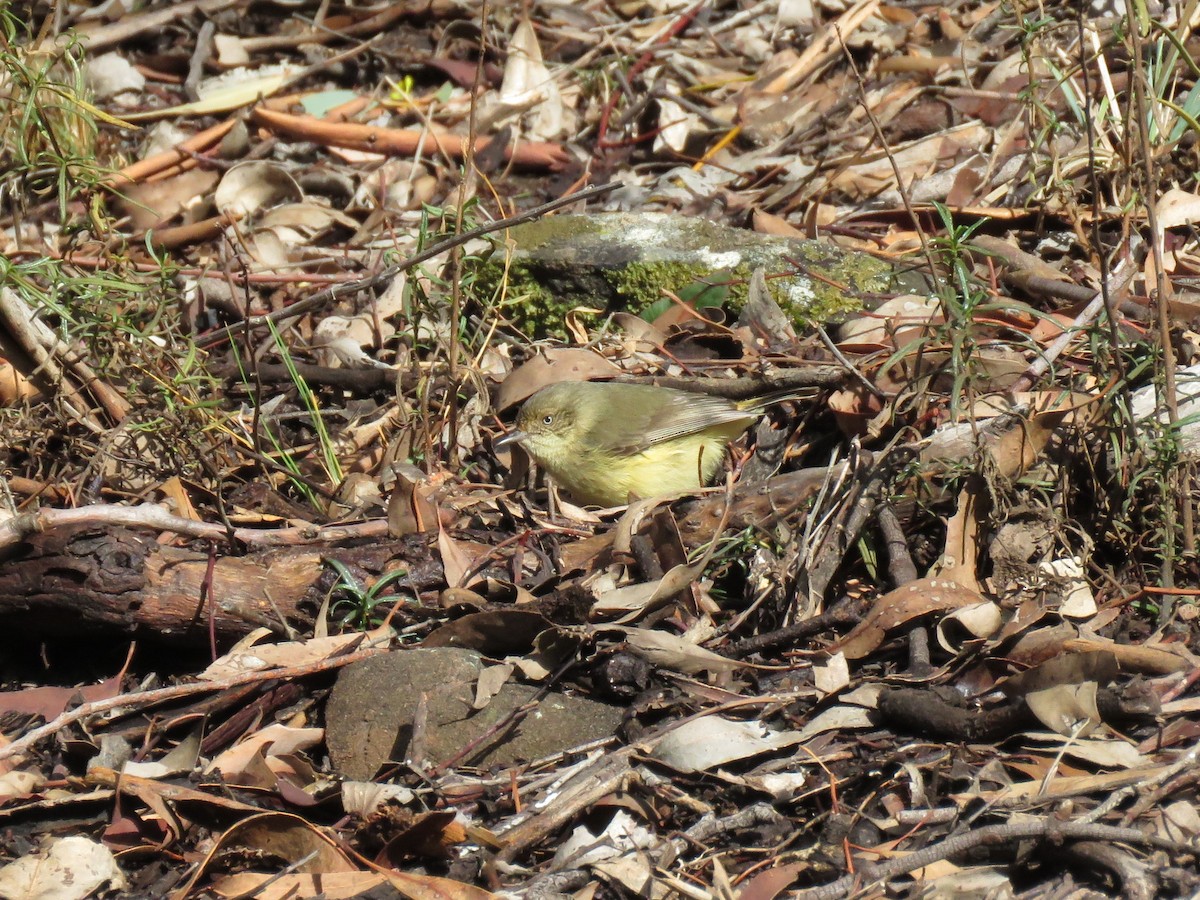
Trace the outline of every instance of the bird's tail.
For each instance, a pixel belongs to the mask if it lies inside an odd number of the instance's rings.
[[[820,388],[807,386],[803,387],[784,389],[736,402],[738,408],[750,414],[759,415],[766,412],[769,407],[780,403],[792,401],[811,400],[818,394]]]

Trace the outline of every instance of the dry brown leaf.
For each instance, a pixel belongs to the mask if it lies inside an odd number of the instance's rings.
[[[948,522],[943,551],[936,574],[976,593],[981,589],[977,577],[979,554],[979,522],[980,514],[977,496],[979,489],[978,485],[969,485],[960,492],[956,512]]]
[[[227,782],[240,784],[239,775],[246,770],[255,756],[278,756],[308,749],[320,743],[324,736],[324,728],[293,728],[280,723],[274,723],[253,733],[232,747],[224,751],[212,760],[204,770],[208,773],[220,771]]]
[[[494,402],[496,409],[501,412],[514,405],[522,402],[548,384],[564,381],[585,380],[614,376],[619,373],[619,369],[606,359],[593,351],[580,348],[548,349],[544,354],[536,356],[512,372],[498,388]]]
[[[839,650],[849,659],[860,659],[875,650],[884,640],[888,631],[931,612],[957,608],[987,602],[980,594],[955,582],[939,578],[922,578],[889,592],[877,600],[866,617],[835,649]]]

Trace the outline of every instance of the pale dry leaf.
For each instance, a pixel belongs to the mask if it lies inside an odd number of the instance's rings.
[[[1077,557],[1065,557],[1044,562],[1039,566],[1039,570],[1053,587],[1054,593],[1061,597],[1058,607],[1059,614],[1066,617],[1079,619],[1090,618],[1098,612],[1098,606],[1089,583],[1085,576],[1082,561]]]
[[[1012,883],[1010,875],[1001,868],[989,866],[975,866],[968,868],[939,874],[936,881],[930,880],[927,870],[919,876],[926,889],[922,891],[922,900],[959,900],[964,897],[992,897],[999,898],[1012,895]]]
[[[842,704],[823,711],[804,725],[799,734],[800,740],[809,740],[822,732],[874,727],[870,710],[862,706]]]
[[[1091,681],[1080,684],[1072,685],[1059,685],[1026,694],[1025,699],[1031,711],[1047,727],[1059,734],[1085,736],[1101,725],[1101,718],[1096,704],[1098,688],[1097,682]]]
[[[247,65],[250,61],[250,57],[241,38],[237,36],[228,34],[219,34],[213,36],[213,45],[218,64],[223,68],[230,68]]]
[[[280,65],[263,67],[256,69],[239,68],[201,82],[197,89],[199,97],[197,101],[166,108],[151,110],[145,112],[124,114],[123,118],[130,122],[181,116],[199,116],[234,110],[254,103],[273,94],[302,72],[299,66]]]
[[[445,574],[445,582],[452,587],[467,587],[471,585],[463,585],[462,580],[474,566],[474,559],[462,548],[461,544],[452,537],[443,529],[439,528],[438,535],[438,546]]]
[[[655,833],[624,810],[618,809],[603,829],[595,832],[580,824],[559,846],[549,867],[550,871],[579,868],[592,865],[603,860],[612,859],[629,851],[651,847],[659,840]]]
[[[109,52],[88,60],[85,69],[86,82],[96,100],[111,100],[118,98],[125,103],[135,100],[145,90],[146,78],[124,55],[114,52]]]
[[[1046,744],[1056,753],[1060,751],[1069,756],[1106,768],[1120,768],[1129,769],[1146,766],[1150,759],[1134,746],[1123,740],[1103,740],[1079,738],[1072,739],[1059,734],[1028,732],[1024,738],[1029,744]]]
[[[211,888],[215,894],[227,900],[252,897],[256,900],[293,900],[319,897],[323,900],[351,900],[362,897],[375,889],[387,890],[388,880],[381,874],[369,871],[310,874],[265,874],[242,872],[215,879]]]
[[[674,567],[659,579],[612,589],[601,594],[592,608],[593,617],[618,613],[623,615],[615,621],[626,622],[656,607],[659,603],[672,597],[693,583],[702,571],[701,566],[680,564]]]
[[[1200,222],[1200,195],[1172,187],[1155,204],[1157,225],[1160,230],[1166,230],[1171,228]]]
[[[658,896],[652,892],[656,879],[654,869],[644,853],[630,853],[620,857],[595,863],[591,868],[605,880],[620,886],[634,896]]]
[[[348,781],[341,784],[342,809],[348,814],[365,819],[386,803],[394,802],[403,806],[416,801],[416,796],[411,789],[401,785],[356,781]]]
[[[505,663],[486,667],[479,675],[472,703],[472,707],[477,710],[484,709],[510,679],[515,668],[514,663]]]
[[[533,114],[525,118],[527,136],[539,140],[552,139],[561,133],[564,122],[564,105],[556,83],[545,65],[536,30],[528,19],[521,18],[508,44],[508,52],[501,86],[497,94],[494,107],[485,111],[483,118],[490,128],[503,121],[506,116],[530,110]]]
[[[757,720],[736,720],[709,714],[685,723],[667,733],[654,747],[649,755],[681,772],[703,772],[728,763],[779,750],[799,743],[803,738],[796,731],[776,732]]]
[[[126,887],[125,879],[111,852],[101,844],[83,836],[71,836],[48,842],[38,851],[0,868],[0,896],[8,900],[82,900],[106,885],[118,891]]]
[[[324,728],[297,728],[275,723],[255,732],[213,759],[205,769],[208,773],[221,771],[229,781],[236,780],[237,775],[246,769],[253,757],[260,754],[265,757],[291,754],[308,749],[320,743],[324,737]]]
[[[768,772],[761,774],[752,774],[744,777],[743,781],[753,789],[761,791],[771,796],[776,800],[790,800],[806,788],[813,779],[812,775],[804,771]],[[796,763],[803,763],[805,754],[802,754]]]
[[[0,805],[14,798],[27,796],[42,785],[45,781],[44,777],[37,773],[19,770],[14,770],[0,774]]]
[[[232,166],[222,178],[214,193],[214,204],[220,213],[239,218],[259,212],[286,202],[300,202],[303,198],[303,191],[295,180],[282,165],[268,161],[253,160]]]
[[[678,636],[652,630],[626,627],[622,629],[627,643],[634,652],[656,666],[688,674],[696,674],[702,672],[727,672],[742,668],[745,664],[740,661],[727,658],[698,646]]]
[[[933,296],[901,295],[886,301],[869,313],[852,317],[838,328],[839,343],[845,349],[851,345],[875,348],[904,348],[913,342],[930,334],[933,324],[942,317],[939,299]]]
[[[1178,842],[1192,842],[1200,832],[1200,812],[1193,803],[1186,800],[1178,800],[1163,806],[1160,827],[1165,838]]]
[[[266,211],[258,220],[258,227],[276,230],[285,241],[290,237],[293,242],[308,241],[323,234],[338,225],[352,231],[358,227],[358,223],[345,213],[331,208],[325,204],[309,200],[303,200],[274,207]]]
[[[838,651],[829,659],[825,665],[814,665],[813,669],[814,685],[823,696],[837,692],[848,686],[850,682],[850,676],[848,664],[845,655]]]
[[[130,774],[148,778],[159,778],[192,772],[196,767],[200,755],[201,745],[201,732],[197,728],[161,758],[157,760],[140,762],[126,761],[121,768],[122,774]]]
[[[358,633],[299,641],[250,646],[242,642],[232,650],[208,666],[198,677],[202,680],[215,681],[250,672],[273,668],[297,666],[319,661],[341,653],[352,647],[388,640],[393,632],[390,628],[380,628],[364,633]]]
[[[658,131],[654,140],[654,152],[669,150],[675,153],[682,153],[686,146],[690,134],[701,129],[702,123],[697,115],[687,111],[674,100],[664,97],[658,99]]]

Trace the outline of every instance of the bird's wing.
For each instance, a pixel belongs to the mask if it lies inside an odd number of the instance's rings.
[[[668,401],[652,409],[626,415],[621,421],[623,433],[619,438],[611,433],[595,433],[592,437],[593,443],[611,452],[631,455],[642,451],[655,444],[692,434],[720,425],[750,424],[759,414],[740,410],[724,399],[697,394],[675,395]]]

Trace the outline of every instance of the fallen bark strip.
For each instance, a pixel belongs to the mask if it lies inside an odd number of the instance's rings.
[[[397,129],[352,123],[335,123],[308,116],[295,116],[260,107],[253,111],[255,121],[274,132],[295,139],[368,152],[405,156],[418,152],[429,154],[443,153],[451,158],[460,159],[467,153],[468,141],[456,135],[437,132]],[[571,156],[559,145],[545,142],[520,142],[503,147],[503,159],[517,165],[559,171],[571,162]],[[490,146],[492,139],[479,136],[474,143],[475,152],[481,152]]]
[[[438,555],[430,549],[428,535],[373,543],[358,547],[280,547],[242,556],[224,556],[211,563],[207,552],[161,545],[153,533],[90,525],[59,529],[35,536],[18,547],[0,567],[0,622],[19,626],[21,635],[63,638],[109,631],[176,643],[192,642],[207,634],[210,626],[222,637],[241,635],[261,626],[283,634],[290,628],[309,629],[334,576],[322,560],[332,558],[374,575],[396,559],[409,571],[399,586],[416,594],[440,588],[444,578]],[[142,508],[111,507],[131,514]]]

